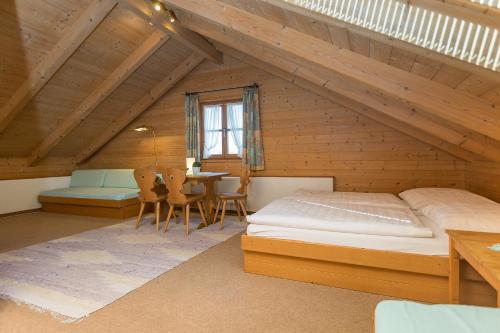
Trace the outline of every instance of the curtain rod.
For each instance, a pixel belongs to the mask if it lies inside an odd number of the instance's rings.
[[[250,87],[259,87],[257,83],[254,83],[254,84],[247,86],[232,87],[228,88],[223,88],[211,90],[202,91],[194,92],[185,92],[185,95],[198,94],[212,92],[224,91],[229,90],[240,89]]]

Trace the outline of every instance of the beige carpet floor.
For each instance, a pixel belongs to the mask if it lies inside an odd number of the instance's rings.
[[[236,236],[190,260],[77,323],[64,324],[47,313],[40,313],[25,305],[19,305],[11,301],[0,300],[0,332],[207,332],[371,332],[373,308],[384,297],[376,295],[244,273],[242,269],[242,255],[239,245],[240,238]],[[42,213],[34,213],[0,218],[0,253],[33,244],[120,222],[115,220]]]

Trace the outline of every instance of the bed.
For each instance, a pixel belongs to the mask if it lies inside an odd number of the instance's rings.
[[[436,221],[436,217],[448,221],[453,229],[464,220],[455,218],[475,211],[470,205],[479,209],[485,206],[495,208],[499,205],[469,192],[449,189],[435,193],[430,189],[419,189],[413,193],[401,193],[408,200],[402,200],[391,194],[384,193],[364,194],[335,192],[323,193],[304,191],[272,203],[250,217],[246,235],[242,235],[242,248],[244,252],[244,268],[247,272],[308,282],[433,303],[448,303],[448,238],[445,232],[446,226]],[[326,225],[320,220],[331,214],[336,220],[340,206],[341,222],[346,212],[363,213],[367,211],[372,215],[381,211],[389,216],[400,216],[400,210],[406,211],[404,220],[416,218],[415,225],[407,230],[396,225],[397,233],[382,224],[381,229],[387,229],[389,234],[379,234],[379,228],[368,228],[366,234],[360,226],[364,222],[361,218],[354,226],[347,228],[341,224],[330,223]],[[464,262],[461,299],[466,303],[481,305],[495,305],[496,293],[477,273]],[[442,211],[448,209],[451,201],[454,214],[443,215]],[[483,231],[493,226],[486,224],[477,227]],[[332,210],[336,212],[329,213],[323,209]],[[470,224],[471,217],[465,221]]]

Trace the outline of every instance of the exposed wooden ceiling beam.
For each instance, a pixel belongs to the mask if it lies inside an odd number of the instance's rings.
[[[385,44],[405,50],[451,66],[486,78],[495,82],[500,82],[500,76],[498,73],[486,68],[481,67],[441,53],[409,43],[405,41],[392,37],[336,19],[332,17],[326,16],[280,0],[258,0],[271,4],[284,10],[293,12],[329,25],[345,29],[351,33],[363,36]],[[432,2],[441,2],[436,0],[428,0]]]
[[[380,96],[372,89],[363,87],[339,75],[333,77],[330,71],[324,70],[318,66],[321,70],[312,71],[307,67],[301,66],[289,60],[290,56],[280,50],[272,51],[258,43],[249,41],[246,37],[217,25],[208,23],[196,17],[184,21],[192,30],[201,32],[217,42],[231,47],[241,52],[255,57],[316,85],[327,89],[333,93],[341,95],[359,103],[366,105],[382,114],[425,132],[447,143],[492,160],[500,161],[500,149],[475,141],[464,134],[435,122],[423,116],[419,112],[403,103]]]
[[[15,117],[44,86],[54,75],[59,69],[87,38],[105,18],[117,4],[117,0],[94,0],[77,19],[73,24],[70,24],[63,36],[47,55],[44,60],[29,73],[28,77],[14,93],[4,106],[0,110],[0,133],[2,133],[8,125]]]
[[[459,93],[450,88],[407,72],[360,55],[345,49],[335,48],[332,44],[286,27],[258,16],[216,0],[168,0],[167,3],[180,9],[201,17],[211,22],[222,25],[227,29],[259,41],[272,48],[284,51],[307,61],[338,73],[354,81],[377,90],[385,96],[397,99],[412,107],[420,108],[431,114],[453,123],[500,141],[500,114],[488,103],[478,98]]]
[[[66,136],[76,127],[104,100],[135,71],[157,50],[170,38],[162,32],[157,31],[144,42],[113,71],[73,112],[35,148],[28,158],[28,165],[31,166],[43,158]]]
[[[474,154],[458,146],[449,143],[412,126],[390,117],[368,106],[362,104],[331,91],[321,86],[306,80],[292,73],[283,70],[273,65],[248,55],[243,54],[225,46],[217,46],[223,53],[269,73],[286,81],[290,82],[311,92],[327,99],[334,103],[340,104],[368,118],[381,123],[402,133],[421,141],[461,159],[468,161],[474,161]]]
[[[100,135],[87,147],[80,152],[75,158],[75,162],[79,164],[87,160],[115,136],[146,110],[187,75],[204,60],[204,57],[197,54],[193,54],[185,60],[171,73],[149,91],[136,103],[122,115],[118,119],[114,120],[110,127]]]
[[[183,27],[181,23],[177,21],[171,22],[161,13],[154,12],[148,2],[141,0],[120,0],[120,2],[141,17],[150,22],[170,36],[189,48],[209,59],[217,64],[222,64],[222,54],[202,36]]]

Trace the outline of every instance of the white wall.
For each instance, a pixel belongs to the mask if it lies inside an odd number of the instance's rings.
[[[256,211],[262,208],[266,205],[275,200],[293,193],[299,189],[318,190],[333,191],[333,177],[253,177],[248,189],[247,208],[251,211]],[[217,192],[231,192],[236,190],[239,185],[239,177],[224,177],[222,182],[217,183]],[[229,209],[234,209],[230,204]]]
[[[0,214],[4,214],[14,212],[33,209],[40,208],[41,206],[37,199],[39,193],[46,190],[69,187],[70,177],[55,177],[30,179],[8,180],[0,180]]]

